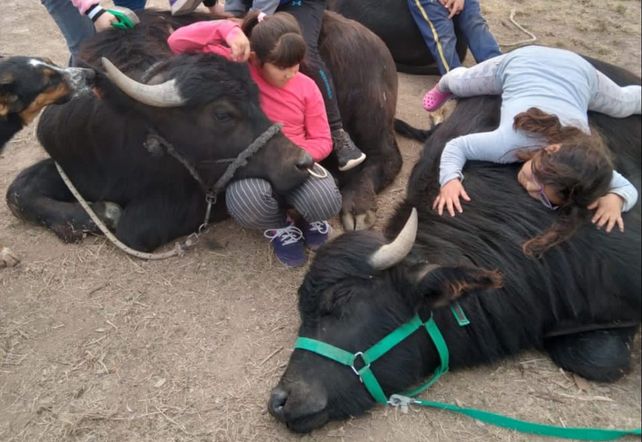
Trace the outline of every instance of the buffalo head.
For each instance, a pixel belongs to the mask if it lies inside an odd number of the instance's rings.
[[[414,243],[417,227],[417,215],[414,208],[408,221],[395,240],[388,244],[379,234],[372,232],[353,232],[343,235],[319,251],[299,291],[299,308],[302,322],[298,335],[328,343],[352,353],[366,350],[417,313],[426,320],[434,308],[446,306],[466,292],[500,286],[499,274],[470,267],[444,267],[422,262],[415,262],[407,257]],[[341,419],[361,414],[373,405],[374,401],[352,369],[317,354],[302,350],[294,350],[286,371],[277,387],[273,389],[268,405],[269,412],[295,432],[307,432],[323,425],[330,420]],[[418,331],[373,364],[372,369],[387,396],[400,392],[439,366],[439,357],[424,334]]]
[[[169,143],[198,170],[202,177],[211,184],[239,154],[272,125],[259,107],[258,92],[245,66],[213,55],[184,55],[171,58],[154,66],[143,74],[141,81],[135,80],[123,73],[107,59],[102,60],[107,75],[101,75],[97,81],[98,94],[110,104],[125,111],[137,113],[149,130],[158,134]],[[237,171],[236,178],[251,177],[263,178],[271,182],[277,192],[285,192],[297,186],[307,178],[309,169],[313,164],[312,157],[279,133],[269,139],[261,149],[249,159],[246,165]]]

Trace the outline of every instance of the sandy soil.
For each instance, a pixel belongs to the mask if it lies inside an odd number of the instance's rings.
[[[293,435],[271,418],[265,407],[269,392],[285,368],[297,327],[296,290],[305,270],[287,271],[275,262],[263,237],[227,222],[216,225],[201,244],[184,257],[161,262],[143,262],[125,256],[100,237],[88,237],[80,245],[64,245],[49,231],[18,221],[3,203],[0,207],[0,244],[11,247],[23,259],[20,265],[0,271],[0,440],[158,441],[299,440],[413,441],[436,440],[526,440],[531,438],[443,412],[415,410],[403,415],[391,409],[377,408],[361,418],[331,424],[306,436]],[[588,382],[561,371],[542,353],[528,352],[494,365],[449,374],[425,396],[558,425],[632,427],[640,425],[640,345],[636,340],[631,374],[610,386]],[[482,7],[498,40],[506,45],[528,38],[510,23],[510,14],[536,35],[540,43],[569,48],[613,62],[640,74],[640,2],[636,0],[533,0],[485,0]],[[0,17],[0,53],[7,55],[40,55],[63,64],[68,60],[65,45],[52,21],[37,0],[3,0],[3,13]],[[0,194],[4,191],[19,171],[44,155],[30,127],[18,135],[0,158]],[[400,75],[399,116],[416,125],[426,125],[419,98],[436,78]],[[381,226],[397,200],[403,197],[406,179],[421,147],[416,143],[400,139],[405,165],[399,179],[381,196],[377,227]],[[164,6],[164,0],[151,0],[151,5]]]

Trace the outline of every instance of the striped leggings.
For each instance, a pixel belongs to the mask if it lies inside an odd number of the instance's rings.
[[[307,222],[324,221],[338,214],[342,204],[342,197],[330,173],[324,178],[310,177],[301,185],[283,197],[274,194],[271,184],[266,180],[255,178],[244,179],[230,183],[226,190],[226,203],[229,214],[243,227],[260,230],[283,228],[286,224],[286,208],[293,207]]]

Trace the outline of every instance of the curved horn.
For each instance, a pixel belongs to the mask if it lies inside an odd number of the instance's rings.
[[[103,57],[101,60],[104,68],[109,78],[124,92],[133,99],[145,104],[156,107],[178,107],[184,105],[186,100],[182,98],[175,84],[175,79],[170,80],[158,85],[149,85],[138,82],[130,78],[122,72],[113,64],[108,59]]]
[[[408,255],[415,241],[418,227],[418,217],[416,208],[413,207],[410,215],[405,225],[394,240],[390,243],[382,246],[369,257],[369,262],[375,270],[384,270],[398,263]]]

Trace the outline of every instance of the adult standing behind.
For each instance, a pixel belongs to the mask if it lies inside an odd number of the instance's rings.
[[[101,7],[98,0],[40,0],[46,8],[49,14],[53,18],[64,37],[71,55],[69,65],[74,67],[77,63],[77,58],[82,42],[96,33],[109,29],[117,21],[116,17]],[[145,8],[146,0],[114,0],[114,5],[135,10]]]
[[[486,21],[481,13],[479,0],[408,0],[409,9],[431,54],[436,62],[441,76],[453,69],[462,65],[456,50],[457,38],[455,32],[455,24],[463,35],[476,62],[479,63],[501,54],[499,46],[489,29]]]
[[[224,4],[224,11],[236,17],[244,16],[250,9],[260,11],[260,17],[272,15],[276,12],[287,12],[294,16],[301,28],[307,47],[305,59],[301,66],[301,71],[313,79],[321,91],[324,101],[332,135],[333,149],[338,162],[339,171],[347,171],[359,165],[365,160],[366,156],[354,143],[344,128],[339,109],[332,75],[321,58],[318,47],[319,36],[321,31],[323,17],[327,4],[327,0],[226,0]],[[202,0],[169,0],[173,15],[178,15],[191,12],[200,4]],[[216,8],[216,0],[203,0],[203,4],[211,9]]]

